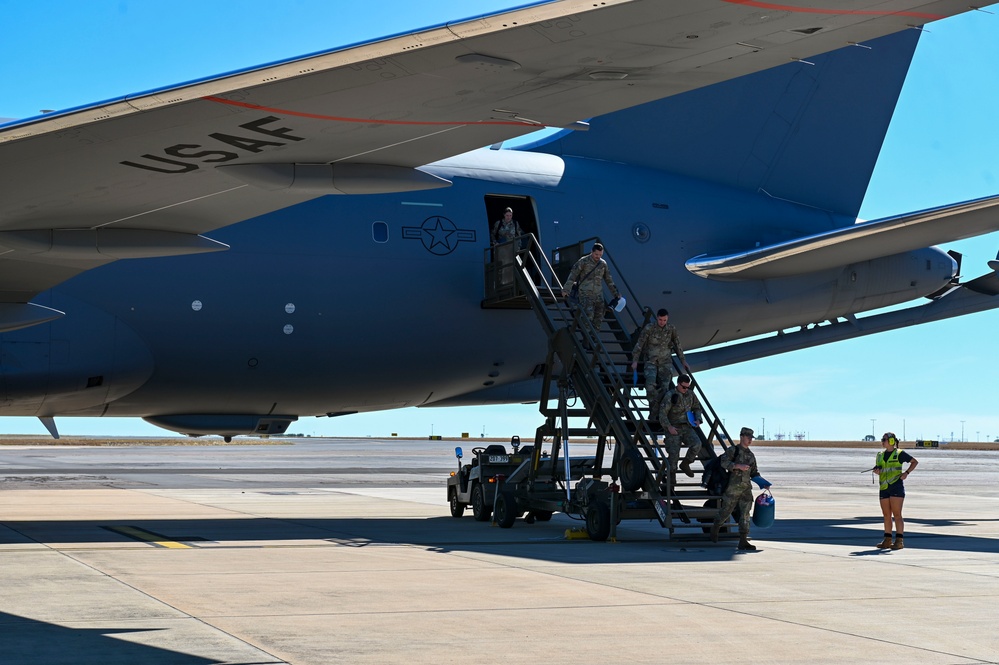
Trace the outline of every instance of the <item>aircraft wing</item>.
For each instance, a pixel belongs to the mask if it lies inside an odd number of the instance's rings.
[[[989,197],[886,219],[858,223],[852,226],[768,246],[712,256],[697,256],[685,262],[687,269],[698,276],[723,281],[770,279],[797,275],[901,253],[945,242],[959,240],[999,230],[999,197]]]
[[[765,69],[840,48],[968,10],[968,5],[953,0],[857,0],[846,10],[826,1],[794,0],[779,5],[748,0],[558,0],[414,32],[24,120],[0,125],[0,305],[0,331],[33,319],[18,304],[80,272],[120,258],[148,257],[225,249],[199,234],[325,194],[405,191],[449,184],[415,167],[547,126],[582,127],[577,121]]]

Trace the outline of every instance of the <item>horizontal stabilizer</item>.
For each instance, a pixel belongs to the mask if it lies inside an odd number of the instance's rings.
[[[989,197],[900,216],[876,220],[772,245],[724,255],[702,255],[686,261],[686,268],[694,274],[705,278],[723,281],[758,280],[793,276],[888,256],[947,242],[968,238],[999,230],[999,197]]]
[[[862,317],[854,317],[806,327],[790,332],[779,331],[767,337],[686,354],[686,359],[694,371],[702,371],[840,341],[999,308],[999,276],[991,272],[950,291],[947,295],[918,306]]]
[[[999,295],[999,276],[994,272],[979,277],[964,284],[963,287],[974,292],[989,296],[994,296]],[[991,260],[989,263],[993,263]]]

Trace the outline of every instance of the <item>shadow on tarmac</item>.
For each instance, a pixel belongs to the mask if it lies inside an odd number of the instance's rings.
[[[73,628],[0,612],[0,652],[4,663],[24,665],[79,665],[83,663],[111,663],[155,665],[168,663],[172,665],[208,665],[224,662],[189,654],[136,643],[113,637],[122,634],[144,632],[161,629],[140,629],[105,627],[99,628]]]
[[[684,560],[695,550],[700,560],[730,559],[734,552],[733,533],[716,545],[704,538],[667,540],[667,534],[654,523],[622,523],[618,528],[618,543],[595,543],[588,540],[565,540],[565,529],[582,526],[581,522],[558,515],[551,522],[528,525],[519,520],[512,529],[503,529],[470,518],[437,517],[426,519],[365,518],[281,518],[72,521],[9,521],[0,523],[0,545],[37,541],[51,546],[146,542],[152,547],[163,547],[165,542],[180,543],[191,547],[236,546],[241,544],[282,543],[323,540],[344,546],[415,545],[443,552],[476,552],[562,562],[590,563],[655,561]],[[780,520],[770,529],[755,529],[750,536],[758,547],[765,550],[767,541],[837,544],[871,551],[880,537],[881,517],[840,520]],[[999,539],[965,536],[960,532],[967,522],[947,520],[921,520],[907,518],[906,549],[988,553],[999,553]],[[953,531],[949,533],[919,533],[922,525]]]

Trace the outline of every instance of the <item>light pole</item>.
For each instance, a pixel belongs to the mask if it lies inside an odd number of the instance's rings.
[[[965,437],[964,436],[964,428],[965,422],[963,419],[961,422],[962,427],[961,432],[961,439],[959,439],[963,442]]]
[[[872,418],[871,420],[872,424],[872,438],[876,440],[875,428],[876,418]]]
[[[765,434],[765,418],[766,417],[762,418],[762,422],[760,438],[765,440],[766,439]]]

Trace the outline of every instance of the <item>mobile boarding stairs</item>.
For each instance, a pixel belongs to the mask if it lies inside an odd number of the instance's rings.
[[[587,316],[561,298],[565,276],[596,238],[554,250],[550,263],[533,235],[526,235],[486,251],[486,308],[532,308],[549,341],[539,409],[546,422],[538,428],[530,457],[500,482],[494,506],[494,521],[505,528],[513,525],[517,517],[545,516],[556,510],[585,520],[587,536],[596,541],[616,537],[616,525],[623,519],[657,520],[672,538],[707,538],[720,494],[701,486],[699,470],[692,480],[680,472],[672,483],[664,433],[649,418],[649,404],[631,369],[633,343],[643,326],[653,319],[653,310],[642,306],[608,251],[603,255],[627,304],[620,313],[608,306],[603,324],[597,331]],[[694,388],[703,410],[701,427],[694,429],[701,442],[700,459],[705,465],[717,455],[716,442],[723,450],[732,444],[729,435],[696,381]],[[574,457],[569,442],[584,437],[596,438],[595,452]],[[683,370],[674,359],[677,374]]]

